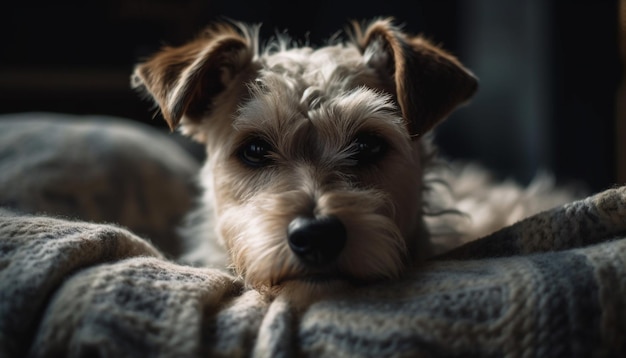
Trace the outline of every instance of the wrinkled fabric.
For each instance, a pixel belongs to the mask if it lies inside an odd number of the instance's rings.
[[[0,219],[0,357],[90,356],[115,357],[323,356],[372,357],[399,356],[527,356],[560,357],[617,356],[626,355],[626,235],[626,187],[620,187],[539,214],[434,259],[399,280],[362,287],[315,302],[305,307],[295,307],[284,296],[271,300],[255,291],[245,289],[236,278],[220,270],[183,266],[167,260],[152,245],[124,229],[111,226],[1,212]]]

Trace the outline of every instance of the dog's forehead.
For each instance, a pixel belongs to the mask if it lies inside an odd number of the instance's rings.
[[[259,57],[258,61],[262,69],[258,74],[257,81],[261,83],[266,82],[268,77],[281,76],[289,85],[289,89],[293,94],[303,96],[310,96],[311,89],[315,89],[315,93],[322,93],[326,96],[334,96],[358,86],[365,85],[372,85],[376,77],[375,71],[367,65],[361,52],[354,45],[339,44],[315,49],[308,47],[293,48],[286,50],[265,54]],[[271,86],[271,82],[267,82],[266,86]]]
[[[377,71],[369,66],[360,51],[353,45],[341,44],[314,49],[309,47],[293,48],[272,53],[265,53],[257,59],[259,69],[248,85],[251,95],[240,107],[236,122],[249,122],[279,125],[283,128],[296,122],[322,120],[328,117],[351,117],[352,121],[383,111],[395,111],[396,107],[389,94],[380,89],[384,87],[380,80]],[[344,123],[351,118],[345,118]]]
[[[394,131],[405,131],[404,122],[397,107],[389,95],[364,87],[359,87],[330,96],[313,86],[307,87],[302,92],[294,92],[289,89],[295,85],[287,78],[273,79],[270,87],[258,92],[242,105],[234,119],[233,126],[235,130],[243,135],[259,135],[278,142],[280,138],[296,138],[296,132],[304,131],[321,136],[320,140],[337,137],[334,141],[347,140],[360,131],[385,133],[389,131],[386,127],[392,127]]]

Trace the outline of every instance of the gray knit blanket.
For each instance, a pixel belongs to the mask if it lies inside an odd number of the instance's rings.
[[[270,301],[254,290],[246,290],[236,278],[223,271],[176,264],[157,241],[136,234],[131,222],[125,225],[89,222],[85,219],[55,217],[49,210],[32,213],[16,201],[15,182],[0,172],[0,234],[0,357],[220,357],[225,356],[284,357],[288,356],[351,357],[423,356],[428,357],[555,357],[626,356],[626,187],[614,188],[528,218],[436,258],[410,272],[400,280],[369,285],[323,299],[305,307],[296,307],[282,296]],[[17,158],[25,161],[23,151],[0,146],[0,169]],[[89,125],[106,138],[110,126]],[[186,179],[188,172],[180,168],[169,173]],[[0,120],[0,134],[15,128]],[[139,171],[152,170],[144,159],[135,169]],[[33,171],[22,173],[22,177],[39,175]],[[1,192],[8,187],[13,188],[11,193]],[[29,188],[31,195],[40,189]],[[50,138],[50,121],[46,131]]]

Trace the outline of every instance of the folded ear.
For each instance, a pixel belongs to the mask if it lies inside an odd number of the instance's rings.
[[[249,38],[245,37],[232,27],[228,25],[220,24],[207,29],[200,37],[180,47],[166,47],[145,62],[137,65],[131,78],[131,86],[146,93],[155,100],[168,124],[172,130],[177,127],[183,117],[190,122],[199,121],[213,109],[215,97],[227,89],[237,75],[251,63],[253,53]]]
[[[392,25],[391,19],[374,21],[363,31],[355,24],[356,40],[370,66],[375,67],[382,76],[389,76],[395,85],[395,94],[411,135],[420,135],[427,132],[444,119],[457,107],[468,100],[477,90],[477,79],[455,57],[421,37],[408,36]]]

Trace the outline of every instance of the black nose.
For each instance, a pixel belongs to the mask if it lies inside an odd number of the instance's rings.
[[[301,217],[296,218],[288,225],[288,239],[291,250],[301,259],[308,264],[317,266],[329,263],[335,260],[345,245],[347,235],[346,230],[342,222],[336,216],[324,216],[319,218]]]

